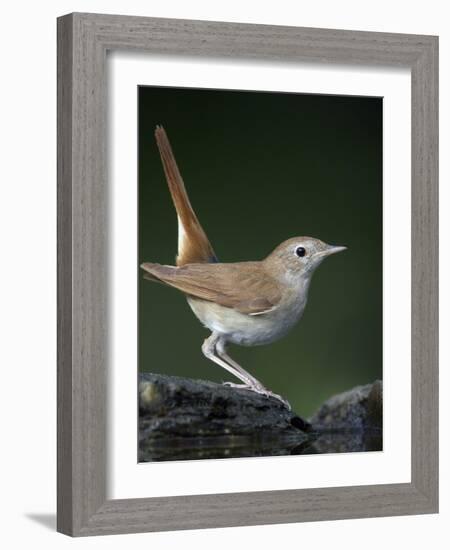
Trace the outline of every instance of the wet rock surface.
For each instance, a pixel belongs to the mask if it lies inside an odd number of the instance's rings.
[[[327,400],[308,422],[296,415],[275,398],[269,398],[244,389],[231,388],[211,382],[142,372],[139,376],[139,461],[150,461],[302,454],[372,450],[381,450],[381,429],[382,387],[380,382],[356,388]]]

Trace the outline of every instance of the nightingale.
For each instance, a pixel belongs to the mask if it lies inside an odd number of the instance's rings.
[[[146,279],[164,284],[179,290],[184,294],[191,309],[203,325],[211,331],[211,335],[203,343],[202,352],[209,359],[226,370],[240,380],[240,384],[225,382],[228,386],[244,389],[277,399],[290,409],[289,401],[267,389],[264,385],[228,355],[226,345],[230,343],[245,346],[269,344],[283,337],[300,319],[305,309],[312,275],[326,257],[346,249],[346,247],[329,245],[319,239],[305,236],[291,238],[281,243],[264,260],[229,263],[220,263],[192,207],[165,130],[162,126],[156,126],[155,136],[167,182],[178,219],[178,250],[175,266],[146,262],[141,265]]]

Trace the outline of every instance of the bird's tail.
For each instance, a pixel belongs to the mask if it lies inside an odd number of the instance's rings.
[[[176,260],[177,267],[189,263],[206,263],[218,261],[214,251],[191,205],[169,141],[166,132],[162,126],[156,126],[155,135],[168,185],[177,214],[178,220],[178,252]]]

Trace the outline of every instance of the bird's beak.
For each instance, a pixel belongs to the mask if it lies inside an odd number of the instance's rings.
[[[326,249],[322,251],[315,254],[316,257],[326,257],[333,254],[343,251],[347,249],[348,248],[344,246],[340,246],[328,245]]]
[[[330,245],[330,246],[327,250],[327,255],[328,255],[334,254],[345,250],[348,248],[345,246],[336,246]]]

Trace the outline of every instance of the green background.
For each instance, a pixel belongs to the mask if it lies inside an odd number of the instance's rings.
[[[294,236],[313,236],[332,244],[347,245],[348,250],[326,260],[314,275],[304,316],[293,330],[283,339],[270,345],[248,348],[229,346],[230,354],[268,388],[286,397],[298,414],[308,416],[330,395],[382,377],[382,98],[150,87],[139,87],[139,262],[148,261],[174,265],[177,245],[177,220],[168,190],[154,137],[154,126],[162,124],[167,132],[194,208],[220,260],[226,262],[263,259],[280,242]],[[232,380],[231,375],[203,357],[200,346],[209,333],[194,316],[182,294],[171,288],[145,281],[138,269],[139,289],[139,370],[217,381]]]

